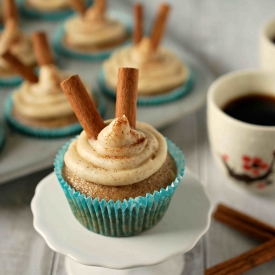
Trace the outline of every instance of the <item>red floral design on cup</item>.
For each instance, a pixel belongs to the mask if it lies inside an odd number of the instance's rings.
[[[256,184],[256,188],[260,189],[264,189],[264,188],[272,183],[272,181],[269,177],[273,172],[272,166],[273,167],[275,163],[275,150],[272,154],[272,158],[269,164],[259,157],[253,157],[246,155],[242,155],[242,168],[244,172],[238,173],[235,168],[230,166],[228,162],[229,162],[229,155],[225,153],[220,155],[221,157],[229,176],[235,179],[235,180],[243,182],[248,185],[255,183]]]
[[[260,158],[258,157],[252,157],[245,155],[242,157],[243,163],[243,168],[244,170],[249,172],[256,176],[265,172],[269,169],[269,165]]]

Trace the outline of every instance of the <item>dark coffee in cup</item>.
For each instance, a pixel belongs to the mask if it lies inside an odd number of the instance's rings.
[[[257,94],[253,93],[253,94],[240,97],[230,101],[222,108],[225,113],[234,118],[244,122],[257,125],[268,126],[275,126],[275,97],[268,95],[261,94]]]

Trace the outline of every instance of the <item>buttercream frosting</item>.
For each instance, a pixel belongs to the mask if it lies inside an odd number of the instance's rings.
[[[117,40],[124,39],[126,31],[124,25],[117,20],[109,19],[106,15],[101,13],[95,8],[91,8],[87,10],[84,16],[76,16],[68,20],[65,24],[65,28],[67,40],[71,44],[77,46],[95,46],[110,43]]]
[[[186,80],[188,76],[188,71],[185,65],[171,52],[163,48],[160,48],[155,51],[152,47],[150,39],[145,37],[137,46],[130,46],[119,49],[114,52],[109,59],[105,61],[103,66],[104,68],[106,82],[111,88],[116,89],[118,77],[117,76],[119,67],[130,67],[139,68],[138,94],[142,95],[152,95],[161,93],[182,85]]]
[[[28,66],[33,65],[35,64],[36,60],[31,41],[30,41],[29,37],[22,32],[19,28],[18,26],[15,26],[13,31],[12,32],[5,29],[4,30],[1,34],[0,37],[0,55],[4,53],[8,50],[14,55],[23,63]],[[2,58],[0,56],[0,67],[7,70],[10,69],[10,65]]]
[[[30,83],[26,81],[22,84],[20,88],[14,93],[13,97],[14,101],[14,105],[17,111],[24,116],[29,118],[36,119],[45,119],[63,117],[73,114],[73,110],[66,96],[61,89],[60,84],[63,80],[70,76],[68,73],[60,72],[55,65],[45,65],[40,68],[39,81],[36,83]],[[91,91],[86,87],[89,92]]]
[[[146,179],[159,170],[165,161],[167,156],[167,145],[163,136],[151,126],[145,123],[137,122],[136,130],[132,129],[129,124],[128,120],[124,115],[111,121],[107,121],[106,126],[99,134],[96,140],[88,140],[85,130],[80,134],[79,138],[73,141],[70,145],[65,155],[64,160],[67,167],[78,177],[87,181],[110,186],[120,186],[133,184]]]
[[[33,7],[39,9],[39,10],[48,11],[53,11],[63,9],[69,7],[69,0],[27,0],[27,3]]]

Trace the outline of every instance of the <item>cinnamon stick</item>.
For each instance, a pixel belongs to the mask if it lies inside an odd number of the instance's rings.
[[[69,0],[69,1],[71,8],[78,12],[83,16],[85,13],[86,9],[85,5],[82,1],[78,0]]]
[[[104,14],[106,11],[106,1],[104,0],[95,0],[94,4],[94,8],[98,9],[98,11],[102,14]]]
[[[229,260],[210,268],[205,271],[205,275],[238,275],[255,267],[271,260],[275,258],[275,239],[273,239],[257,247],[252,249],[247,252]]]
[[[31,37],[37,61],[39,65],[40,66],[52,64],[56,64],[55,63],[46,34],[47,33],[41,32],[34,32]]]
[[[163,4],[160,4],[157,16],[155,21],[153,27],[151,35],[152,45],[154,50],[156,50],[158,47],[160,43],[164,33],[168,16],[170,10],[170,6],[167,4],[161,3]]]
[[[24,64],[15,56],[8,51],[1,55],[1,57],[7,62],[8,62],[12,69],[22,76],[23,78],[32,83],[34,83],[38,82],[38,78],[36,74],[34,73],[33,69],[29,67]]]
[[[135,26],[133,36],[133,41],[136,46],[141,40],[143,35],[143,8],[142,4],[138,3],[134,5],[134,14]]]
[[[3,10],[3,14],[4,22],[11,18],[15,20],[17,23],[19,20],[19,16],[15,0],[3,0],[2,3]]]
[[[86,133],[89,139],[97,139],[97,137],[100,132],[105,126],[103,121],[88,93],[81,80],[78,75],[73,75],[62,82],[60,85],[63,91],[66,95],[79,121]]]
[[[137,101],[138,79],[138,73],[139,73],[138,69],[132,68],[118,68],[118,80],[116,100],[116,115],[115,113],[116,118],[120,117],[124,115],[126,116],[128,120],[131,127],[135,130],[136,124],[136,105]]]
[[[216,212],[215,214],[214,212],[214,218],[219,221],[237,230],[246,235],[255,239],[256,240],[265,242],[275,237],[274,236],[273,234],[267,233],[256,227],[254,227],[241,221],[235,219],[223,214],[223,213]]]
[[[275,238],[275,228],[252,217],[231,208],[222,204],[219,204],[213,216],[217,220],[224,223],[237,230],[251,237],[260,241],[266,241]]]

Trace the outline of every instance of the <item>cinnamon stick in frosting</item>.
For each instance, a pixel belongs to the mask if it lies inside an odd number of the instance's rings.
[[[78,0],[69,0],[70,5],[72,8],[73,9],[78,12],[83,16],[85,13],[86,9],[85,5],[82,1]]]
[[[87,91],[78,75],[73,75],[62,82],[60,85],[63,91],[66,95],[80,123],[85,131],[87,135],[88,139],[96,139],[101,130],[105,127],[104,123],[95,105],[91,99]]]
[[[164,34],[167,20],[170,9],[170,6],[167,4],[161,3],[163,4],[160,4],[157,16],[152,29],[151,38],[153,48],[155,51],[158,47]]]
[[[19,16],[15,0],[3,0],[2,2],[3,12],[4,22],[8,22],[6,21],[11,18],[15,20],[17,23],[19,20]]]
[[[98,9],[98,11],[102,14],[106,12],[106,1],[104,0],[95,0],[94,5],[93,7],[97,9]]]
[[[47,39],[46,33],[42,32],[34,32],[31,37],[34,48],[35,55],[39,66],[47,65],[51,64],[55,64],[55,62],[51,51],[50,46]]]
[[[134,20],[135,24],[134,28],[133,39],[134,44],[136,45],[141,41],[143,34],[143,8],[142,4],[138,3],[134,5]]]
[[[124,115],[126,116],[128,120],[131,127],[135,130],[136,124],[136,108],[137,100],[138,82],[138,78],[139,70],[134,68],[118,68],[118,80],[116,100],[116,115],[115,113],[116,118],[120,117]]]
[[[15,56],[8,51],[1,55],[1,57],[7,62],[8,62],[12,69],[22,76],[23,78],[32,83],[34,83],[38,82],[38,78],[36,74],[34,73],[33,69],[29,67],[24,64]]]

